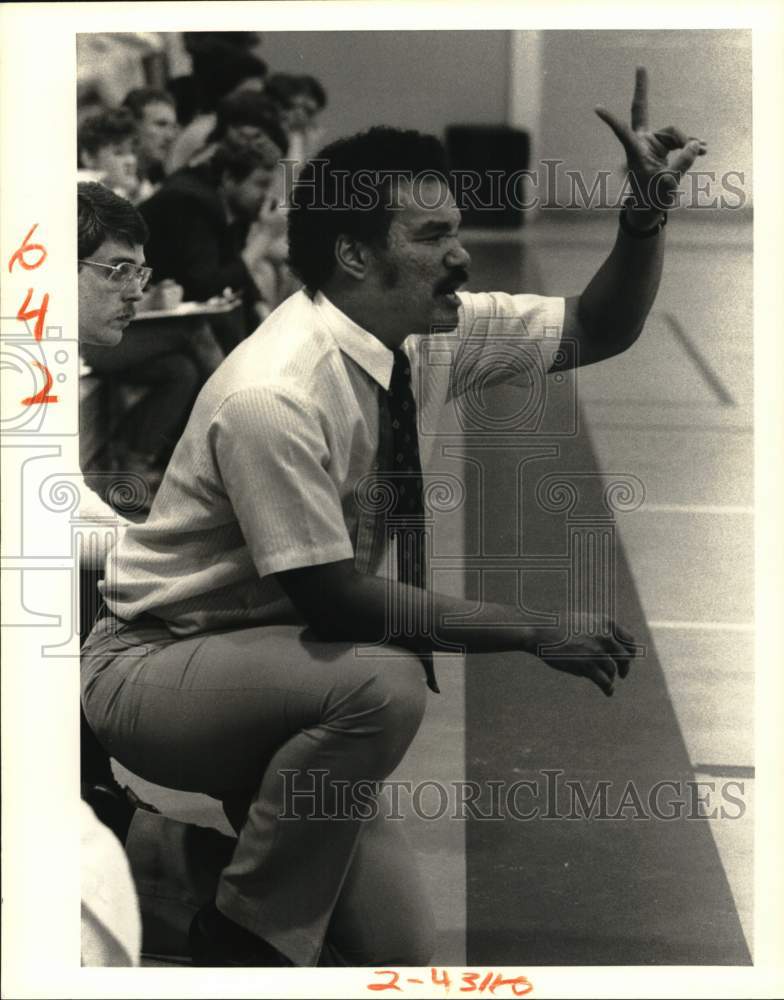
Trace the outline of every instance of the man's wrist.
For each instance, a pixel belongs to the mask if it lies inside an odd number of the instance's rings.
[[[667,221],[667,214],[665,210],[644,206],[637,207],[629,202],[625,202],[621,210],[620,217],[620,228],[628,235],[638,238],[645,238],[656,235],[662,231]]]
[[[629,205],[624,206],[625,212],[625,218],[628,224],[633,228],[640,231],[644,231],[652,228],[657,225],[661,218],[663,213],[656,209],[649,207],[635,208]]]

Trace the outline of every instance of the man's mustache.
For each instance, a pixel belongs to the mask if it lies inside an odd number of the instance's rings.
[[[466,284],[469,280],[469,274],[467,270],[463,268],[459,268],[452,271],[448,277],[439,282],[436,290],[447,293],[454,291],[461,285]]]

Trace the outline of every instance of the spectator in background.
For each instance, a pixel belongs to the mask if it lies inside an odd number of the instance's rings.
[[[140,180],[136,150],[137,127],[133,116],[128,109],[111,109],[85,120],[78,131],[79,181],[95,181],[102,183],[116,194],[135,203],[151,194],[151,187]]]
[[[200,150],[196,152],[188,166],[195,166],[211,158],[219,143],[234,150],[255,148],[262,153],[270,153],[275,159],[288,152],[288,135],[282,124],[278,105],[256,91],[245,90],[225,98],[217,106],[215,127],[207,139],[207,144]]]
[[[302,130],[320,125],[318,117],[325,107],[327,102],[326,92],[317,79],[310,75],[297,75],[278,73],[269,77],[265,87],[265,94],[282,108],[284,123],[289,130]]]
[[[195,86],[199,104],[199,111],[188,125],[183,129],[175,143],[169,158],[168,169],[170,173],[187,165],[195,153],[204,146],[217,123],[217,106],[223,98],[245,91],[254,91],[259,93],[263,90],[267,67],[264,62],[248,52],[217,38],[192,52]]]
[[[186,299],[204,301],[230,288],[242,296],[243,309],[227,316],[217,333],[226,353],[257,326],[260,316],[256,309],[261,297],[249,268],[258,250],[246,244],[249,228],[260,212],[268,193],[280,150],[271,144],[264,153],[252,147],[241,151],[219,145],[211,159],[199,166],[186,168],[171,176],[141,209],[150,230],[150,239],[146,248],[148,259],[159,278],[172,278],[183,287]]]
[[[85,182],[78,184],[78,329],[81,352],[94,347],[112,349],[121,343],[125,331],[135,316],[150,277],[149,270],[145,265],[144,246],[149,234],[143,219],[136,209],[101,184]],[[93,519],[115,514],[99,496],[85,486],[80,511],[83,517]],[[102,565],[104,553],[99,553],[98,562]]]
[[[231,856],[235,842],[213,830],[183,824],[161,815],[127,787],[120,787],[112,771],[110,759],[80,712],[81,817],[81,960],[83,966],[127,966],[140,964],[141,916],[131,875],[139,877],[144,888],[140,903],[149,920],[144,936],[150,949],[167,945],[178,929],[183,954],[187,946],[187,928],[196,910],[214,893],[219,873]],[[149,232],[138,210],[100,184],[86,183],[78,185],[78,331],[81,348],[96,347],[116,351],[139,342],[136,330],[128,329],[136,310],[144,309],[143,292],[149,277],[143,248]],[[80,548],[80,593],[90,606],[98,579],[103,577],[106,554],[115,537],[106,529],[115,523],[118,539],[130,524],[83,481],[79,485],[79,517],[104,530],[90,532]],[[128,860],[120,845],[128,846]],[[92,625],[93,615],[82,624]]]
[[[145,477],[153,493],[202,385],[224,357],[205,323],[191,318],[165,321],[164,327],[152,322],[138,322],[122,337],[122,331],[133,319],[143,297],[138,277],[125,277],[114,267],[125,261],[140,263],[147,230],[137,211],[130,218],[138,218],[138,235],[132,245],[139,248],[133,259],[116,247],[118,239],[104,236],[115,231],[128,213],[129,207],[102,184],[84,183],[79,184],[80,354],[94,374],[112,379],[116,386],[146,387],[147,393],[120,418],[115,434],[115,445],[123,471],[136,472]],[[97,329],[91,334],[91,322]]]
[[[243,91],[224,99],[218,106],[216,125],[205,147],[195,155],[189,166],[197,166],[211,159],[219,145],[231,150],[253,149],[277,164],[278,158],[288,152],[288,136],[282,125],[278,106],[263,95],[253,91]],[[246,262],[265,306],[260,306],[262,313],[267,314],[294,288],[285,263],[288,255],[287,224],[283,205],[284,177],[279,171],[258,218],[253,221],[248,234]]]
[[[141,178],[157,188],[165,177],[165,166],[178,132],[174,98],[167,91],[151,87],[135,88],[126,95],[123,106],[131,112],[135,120],[137,128],[137,149],[138,171]]]
[[[280,73],[269,76],[265,88],[265,95],[279,107],[282,124],[289,137],[289,157],[298,161],[300,166],[314,155],[321,141],[323,131],[320,124],[320,115],[327,103],[326,91],[313,76]]]
[[[92,808],[82,805],[82,965],[138,964],[140,937],[138,909],[125,860],[118,845],[98,823],[95,815],[122,840],[126,831],[113,822],[119,807],[130,815],[133,807],[115,781],[106,756],[81,713],[81,737],[82,796]],[[137,210],[99,183],[83,183],[78,185],[78,331],[81,348],[92,345],[111,349],[119,343],[140,302],[149,276],[145,267],[143,246],[148,230]],[[83,481],[80,485],[80,518],[108,525],[115,521],[120,534],[129,524]],[[80,570],[102,573],[111,534],[98,531],[80,550]],[[115,269],[122,265],[124,273]]]

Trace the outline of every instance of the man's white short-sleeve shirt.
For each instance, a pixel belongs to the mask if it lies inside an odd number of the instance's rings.
[[[145,524],[130,526],[108,560],[104,596],[112,612],[126,620],[148,611],[163,619],[177,636],[214,629],[299,621],[297,614],[274,576],[281,571],[353,558],[360,572],[384,573],[385,532],[381,515],[362,502],[362,488],[384,462],[386,397],[393,366],[393,352],[347,317],[321,293],[312,298],[300,290],[273,312],[256,332],[234,350],[202,389]],[[563,298],[496,293],[460,294],[459,326],[452,332],[409,337],[402,345],[410,360],[420,431],[421,458],[425,476],[434,438],[421,430],[437,426],[439,413],[450,398],[487,384],[520,381],[533,363],[546,373],[559,346],[564,326]]]

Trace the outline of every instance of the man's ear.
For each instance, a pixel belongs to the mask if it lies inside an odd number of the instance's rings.
[[[367,246],[353,237],[345,234],[338,234],[335,245],[335,257],[338,267],[345,273],[356,280],[364,280],[367,270],[369,256]]]

